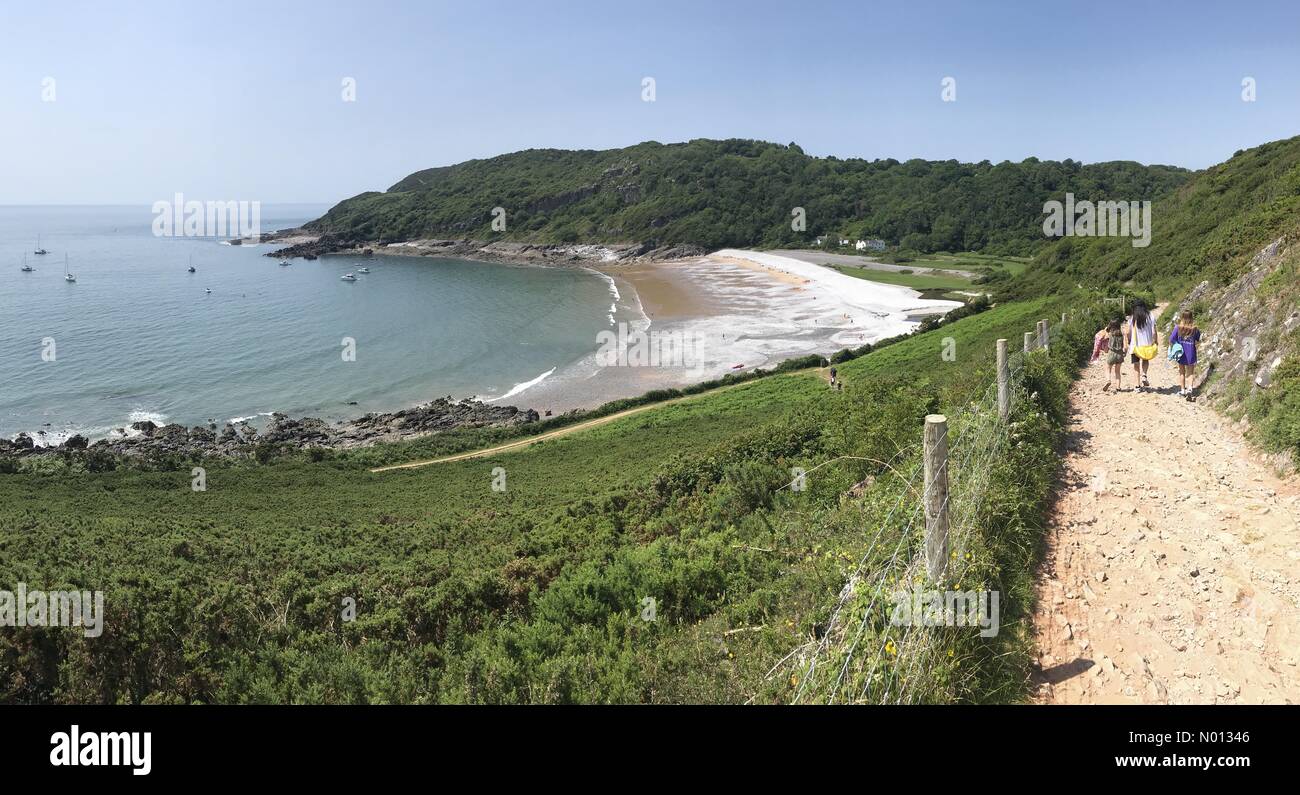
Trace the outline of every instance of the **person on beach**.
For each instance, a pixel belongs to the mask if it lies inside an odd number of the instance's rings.
[[[1138,383],[1139,391],[1149,387],[1148,371],[1150,362],[1158,354],[1158,344],[1154,318],[1143,301],[1139,300],[1134,304],[1133,313],[1129,318],[1125,334],[1128,351]]]
[[[1122,384],[1122,373],[1126,344],[1122,321],[1118,318],[1114,318],[1104,330],[1106,334],[1108,356],[1106,360],[1108,377],[1102,391],[1108,391],[1113,384],[1116,392],[1120,391]]]
[[[1175,352],[1179,370],[1181,387],[1179,394],[1190,401],[1193,392],[1188,387],[1188,379],[1194,377],[1197,361],[1197,346],[1201,338],[1201,331],[1196,325],[1194,315],[1191,311],[1184,311],[1174,325],[1170,335],[1170,347],[1173,351],[1175,344],[1181,349]]]

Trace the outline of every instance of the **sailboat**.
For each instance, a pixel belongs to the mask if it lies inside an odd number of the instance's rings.
[[[21,270],[23,272],[27,272],[29,273],[34,271],[34,268],[27,264],[26,259],[26,254],[24,254],[23,259],[23,264]]]
[[[72,283],[76,282],[76,278],[74,274],[71,273],[68,268],[68,263],[67,256],[65,253],[65,281]]]
[[[188,273],[194,273],[197,271],[193,265],[192,259],[192,255],[190,255]]]
[[[40,246],[40,236],[38,235],[35,249],[34,254],[39,255],[46,255],[48,252]]]

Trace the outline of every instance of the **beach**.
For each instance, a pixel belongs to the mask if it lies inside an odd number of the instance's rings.
[[[510,396],[510,400],[543,414],[595,407],[610,400],[636,396],[654,389],[680,387],[734,373],[775,366],[783,360],[810,354],[825,355],[912,331],[925,316],[942,314],[962,305],[958,302],[926,299],[910,288],[867,281],[791,257],[757,251],[725,249],[704,256],[668,261],[594,262],[586,266],[610,278],[617,292],[618,323],[611,323],[611,332],[627,332],[614,349],[634,354],[637,345],[685,350],[689,355],[646,363],[629,354],[619,361],[602,361],[599,350],[572,366]]]
[[[0,330],[0,344],[28,354],[0,361],[0,379],[23,387],[0,396],[0,438],[26,434],[37,447],[54,447],[73,438],[123,440],[147,425],[201,427],[222,436],[226,425],[268,431],[276,413],[295,420],[319,418],[351,445],[401,433],[345,433],[365,414],[388,415],[449,397],[554,415],[776,365],[785,359],[833,352],[907,332],[925,315],[957,307],[956,302],[924,300],[912,289],[869,282],[782,253],[626,244],[577,245],[427,241],[326,252],[281,268],[271,245],[225,245],[221,239],[158,240],[150,232],[148,207],[11,210],[0,215],[10,256],[21,254],[19,227],[40,226],[55,256],[68,251],[81,279],[67,285],[59,268],[40,262],[0,297],[0,312],[13,320]],[[265,242],[312,242],[293,222],[319,211],[318,207],[267,208],[267,219],[290,222]],[[343,283],[338,276],[357,270],[358,280]]]

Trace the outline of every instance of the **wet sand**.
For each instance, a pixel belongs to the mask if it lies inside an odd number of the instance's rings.
[[[960,304],[926,299],[908,288],[854,279],[827,268],[763,252],[725,250],[703,257],[674,261],[592,264],[589,268],[612,278],[618,295],[611,317],[610,336],[620,335],[620,349],[629,350],[623,339],[636,340],[639,333],[656,345],[658,340],[685,341],[686,358],[641,367],[633,360],[609,367],[596,353],[508,399],[513,404],[555,414],[578,408],[592,408],[614,399],[634,397],[654,389],[680,387],[756,368],[770,368],[786,359],[814,353],[825,354],[909,331],[926,315],[944,312]]]

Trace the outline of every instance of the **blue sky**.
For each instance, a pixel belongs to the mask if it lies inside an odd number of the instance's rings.
[[[1068,2],[546,2],[370,2],[68,3],[53,2],[0,4],[0,203],[150,203],[182,191],[189,198],[331,203],[364,190],[380,190],[421,168],[534,147],[599,148],[704,137],[742,137],[798,143],[810,154],[873,158],[1137,160],[1199,168],[1224,160],[1236,150],[1300,133],[1300,4],[1285,2],[1079,4]],[[341,100],[343,78],[356,79],[356,103]],[[956,80],[956,102],[941,101],[941,80]],[[1257,101],[1241,101],[1244,77],[1256,80]],[[641,81],[656,79],[656,101],[643,103]],[[55,102],[42,101],[43,79],[54,78]]]

